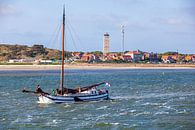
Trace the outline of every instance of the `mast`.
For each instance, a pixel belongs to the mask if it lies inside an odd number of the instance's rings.
[[[64,58],[65,60],[64,55],[64,45],[65,39],[64,41],[65,31],[65,5],[63,8],[63,16],[62,31],[62,58],[61,73],[61,84],[60,85],[61,95],[63,95],[63,91],[64,81]]]

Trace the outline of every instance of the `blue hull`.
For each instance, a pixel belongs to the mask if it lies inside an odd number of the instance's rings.
[[[57,96],[47,95],[43,95],[39,96],[39,103],[68,103],[75,102],[90,101],[108,100],[109,98],[109,94],[107,93],[103,93],[105,94],[95,94],[91,95],[93,94],[82,95],[78,95],[74,94],[76,95],[64,96]]]

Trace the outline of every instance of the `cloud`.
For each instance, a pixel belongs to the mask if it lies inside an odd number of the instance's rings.
[[[13,6],[11,5],[0,5],[0,15],[11,15],[15,13],[15,10]]]
[[[146,0],[107,0],[107,1],[116,3],[117,4],[123,4],[128,6],[131,5],[143,5],[145,1]]]
[[[185,12],[191,16],[191,18],[195,19],[195,13],[194,15],[195,9],[195,0],[184,0],[184,4],[187,5],[184,9]]]
[[[113,26],[113,25],[121,27],[119,26],[123,25],[127,26],[129,24],[129,20],[128,16],[123,15],[111,14],[106,15],[102,14],[103,15],[94,15],[89,17],[93,17],[95,19],[90,19],[94,22],[98,22],[97,21],[103,24],[107,24],[106,23]]]
[[[191,15],[191,17],[192,15],[194,19],[195,17],[195,13],[194,15],[195,10],[195,6],[191,6],[186,8],[187,13]]]
[[[10,3],[10,0],[5,1],[7,0],[0,0],[0,15],[3,16],[12,15],[16,13],[17,11],[15,7]]]
[[[166,19],[162,19],[161,18],[160,23],[164,24],[173,25],[183,25],[185,23],[182,19],[172,18],[168,18]]]
[[[185,19],[177,17],[170,17],[168,18],[158,18],[152,19],[152,22],[158,24],[167,25],[179,27],[190,26],[194,25],[194,23],[189,19]]]

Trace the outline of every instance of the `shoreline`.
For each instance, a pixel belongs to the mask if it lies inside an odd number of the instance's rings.
[[[83,70],[81,69],[87,70],[104,69],[195,69],[195,64],[137,64],[133,63],[127,64],[116,64],[108,63],[100,64],[102,63],[97,64],[79,63],[76,63],[72,64],[65,64],[65,68],[68,69],[78,69]],[[0,71],[7,70],[5,71],[14,70],[49,70],[60,70],[61,66],[62,65],[0,65]]]

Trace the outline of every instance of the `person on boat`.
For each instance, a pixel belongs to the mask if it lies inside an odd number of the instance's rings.
[[[40,85],[37,85],[36,90],[37,93],[46,94],[50,94],[45,92],[40,88]]]
[[[79,86],[78,88],[78,92],[81,93],[81,87]]]
[[[56,94],[56,90],[53,89],[52,91],[52,95],[55,96]]]
[[[105,88],[98,90],[98,92],[100,95],[106,93],[106,92]]]
[[[57,88],[55,92],[55,95],[59,96],[60,94],[61,96],[61,90],[60,90]]]
[[[37,85],[36,88],[36,92],[38,93],[42,93],[42,88],[41,90],[40,85]]]

